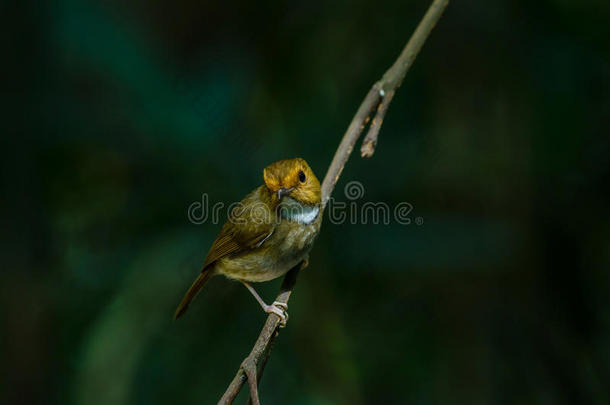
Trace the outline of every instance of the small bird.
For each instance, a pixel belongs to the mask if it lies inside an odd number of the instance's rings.
[[[243,283],[267,313],[275,313],[280,317],[281,325],[285,326],[287,319],[287,305],[278,301],[268,306],[249,283],[262,282],[271,280],[281,276],[300,263],[303,267],[307,265],[308,256],[321,225],[321,192],[320,183],[305,160],[300,158],[295,158],[275,162],[266,167],[263,172],[264,184],[252,191],[232,210],[227,221],[216,238],[204,262],[201,273],[188,290],[176,310],[174,319],[179,318],[187,309],[190,303],[212,276],[221,274]]]

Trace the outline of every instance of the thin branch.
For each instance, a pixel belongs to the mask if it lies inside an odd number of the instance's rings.
[[[381,80],[375,83],[369,91],[348,128],[335,154],[322,185],[322,204],[325,206],[356,143],[370,119],[371,114],[377,109],[372,125],[362,146],[361,153],[363,157],[370,157],[374,153],[378,132],[388,107],[394,94],[400,85],[424,43],[441,16],[448,3],[448,0],[434,0],[427,11],[396,61],[384,74]]]
[[[391,90],[386,94],[384,95],[379,104],[376,112],[367,134],[364,139],[361,146],[361,157],[366,158],[370,158],[374,153],[377,142],[378,134],[390,103],[395,93],[395,90]]]
[[[255,405],[259,404],[257,389],[258,382],[270,353],[274,340],[278,333],[278,329],[280,322],[280,317],[272,312],[268,317],[256,342],[250,353],[242,363],[237,373],[224,394],[218,403],[221,404],[231,404],[248,378],[248,374],[255,376],[252,380],[256,381],[254,384],[250,383],[252,400]],[[299,265],[288,272],[284,278],[280,290],[280,292],[275,301],[287,304],[291,293],[294,287],[300,267]]]
[[[389,105],[394,95],[425,41],[441,16],[449,0],[434,0],[398,58],[378,82],[374,84],[363,101],[344,135],[332,160],[321,187],[322,191],[322,207],[325,207],[344,167],[358,139],[371,119],[371,114],[375,113],[373,120],[361,148],[362,157],[370,157],[374,153],[378,134]],[[273,344],[279,332],[280,317],[270,313],[252,350],[242,363],[234,378],[218,403],[223,405],[232,404],[245,382],[249,381],[250,393],[250,400],[253,405],[259,405],[258,387],[266,362],[270,355]],[[286,304],[295,285],[300,265],[288,271],[283,281],[280,292],[276,300]]]

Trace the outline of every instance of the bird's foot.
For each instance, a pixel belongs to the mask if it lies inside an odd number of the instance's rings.
[[[289,318],[287,311],[288,307],[286,303],[275,301],[270,305],[265,305],[263,308],[266,313],[273,313],[277,315],[280,319],[280,328],[284,328],[286,325]]]

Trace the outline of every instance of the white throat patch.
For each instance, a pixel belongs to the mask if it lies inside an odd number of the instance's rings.
[[[280,213],[283,218],[306,225],[311,224],[318,216],[320,209],[319,205],[311,206],[301,204],[297,201],[289,197],[284,197],[280,205]]]

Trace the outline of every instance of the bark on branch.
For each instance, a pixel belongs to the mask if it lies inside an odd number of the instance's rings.
[[[372,157],[375,150],[379,131],[388,108],[394,95],[427,38],[448,4],[448,0],[434,0],[396,61],[372,87],[361,104],[342,139],[330,165],[322,184],[322,207],[325,207],[344,167],[359,137],[370,122],[367,133],[361,147],[361,157]],[[275,340],[278,335],[280,319],[277,315],[270,313],[252,350],[242,363],[236,374],[218,403],[224,405],[232,403],[247,380],[250,390],[250,404],[260,405],[258,394],[258,385]],[[287,303],[296,281],[300,265],[288,271],[282,283],[281,290],[275,301]]]

